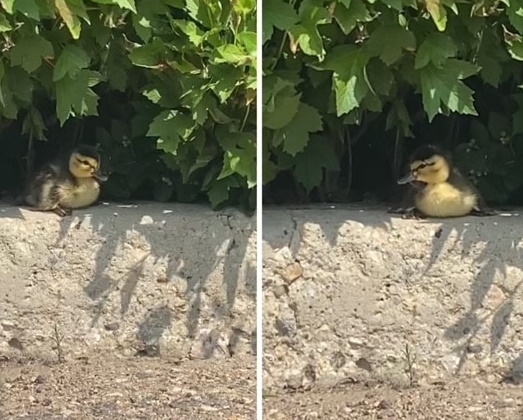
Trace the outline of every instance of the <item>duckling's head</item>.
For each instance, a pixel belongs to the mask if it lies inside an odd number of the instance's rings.
[[[409,173],[396,182],[401,185],[408,183],[420,182],[427,184],[439,184],[447,181],[451,171],[451,163],[449,158],[440,150],[434,146],[423,146],[416,151],[410,161],[409,168]]]
[[[101,160],[99,152],[95,147],[84,145],[80,145],[73,150],[69,159],[69,169],[72,175],[77,178],[94,178],[101,182],[105,181],[109,178],[100,171],[100,164]]]

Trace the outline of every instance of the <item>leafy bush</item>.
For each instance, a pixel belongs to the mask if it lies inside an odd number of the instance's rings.
[[[264,181],[269,201],[282,201],[293,195],[294,199],[350,201],[374,192],[380,198],[390,198],[394,180],[402,170],[406,155],[420,142],[435,142],[453,151],[457,163],[477,184],[490,203],[523,203],[523,93],[520,88],[523,82],[523,10],[520,3],[513,0],[456,1],[452,0],[295,0],[265,0],[263,4],[264,78],[263,90],[264,138]]]
[[[256,5],[254,0],[154,0],[0,0],[0,24],[2,55],[0,62],[0,109],[2,137],[23,140],[28,144],[28,169],[33,166],[33,151],[37,151],[37,158],[55,153],[56,146],[81,142],[100,143],[105,156],[109,158],[112,175],[104,191],[109,198],[152,198],[163,201],[174,199],[185,203],[207,198],[214,207],[226,204],[254,205],[255,168],[256,24]],[[26,148],[11,144],[9,158],[2,167],[15,170],[25,166],[20,164],[20,154]],[[34,141],[49,139],[48,143]]]

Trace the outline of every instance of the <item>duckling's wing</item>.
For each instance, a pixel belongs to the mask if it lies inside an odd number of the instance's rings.
[[[63,171],[60,170],[60,167],[54,164],[48,164],[38,171],[34,177],[28,182],[24,196],[24,201],[27,205],[41,209],[53,209],[59,201],[59,190],[58,186],[64,178]]]
[[[453,185],[465,194],[475,196],[476,200],[476,205],[471,215],[484,216],[488,216],[496,214],[496,212],[489,208],[478,190],[472,183],[472,182],[465,177],[457,168],[453,168],[449,177],[448,182]]]

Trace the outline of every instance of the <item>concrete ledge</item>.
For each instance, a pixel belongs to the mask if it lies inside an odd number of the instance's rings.
[[[518,382],[523,376],[523,217],[516,212],[488,218],[469,217],[445,221],[431,220],[421,221],[405,220],[386,214],[384,209],[332,208],[327,206],[300,210],[264,209],[264,218],[264,385],[266,389],[297,388],[315,386],[329,386],[345,380],[376,380],[404,384],[413,380],[421,383],[439,380],[455,375],[483,375],[487,380],[496,381],[507,376]]]
[[[104,205],[73,213],[73,217],[59,219],[55,214],[34,212],[11,207],[0,207],[0,354],[20,354],[31,357],[56,357],[58,343],[65,356],[97,350],[113,350],[128,354],[158,355],[163,354],[200,359],[253,352],[255,331],[256,247],[255,221],[237,212],[214,212],[202,206],[139,203],[131,206]]]

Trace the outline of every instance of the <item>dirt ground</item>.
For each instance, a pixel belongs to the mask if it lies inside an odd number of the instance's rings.
[[[201,419],[253,420],[256,416],[256,365],[254,357],[207,361],[179,361],[145,357],[123,358],[112,356],[99,356],[66,361],[61,363],[49,363],[7,360],[0,363],[0,419],[43,419],[47,420],[64,419],[112,419],[174,419],[178,420]]]
[[[378,419],[397,420],[523,420],[523,385],[482,383],[476,380],[454,381],[446,383],[406,389],[395,389],[382,385],[370,385],[351,384],[328,391],[313,390],[311,391],[274,396],[265,396],[264,401],[264,419],[271,420],[347,419],[370,420]]]

